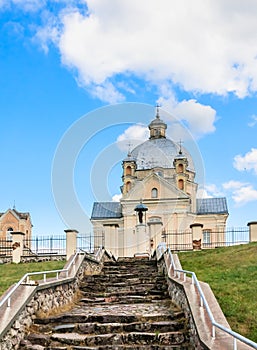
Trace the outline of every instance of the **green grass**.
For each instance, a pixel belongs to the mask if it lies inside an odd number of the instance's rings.
[[[13,264],[4,264],[0,265],[0,296],[13,284],[19,281],[26,273],[33,272],[42,271],[55,270],[62,269],[67,261],[50,261],[48,262],[35,262],[31,263]],[[42,275],[34,276],[33,280],[38,280],[43,279]],[[48,277],[52,277],[49,274]],[[57,274],[53,275],[54,276]]]
[[[235,247],[218,248],[214,250],[208,250],[179,253],[179,256],[183,269],[193,271],[196,273],[198,280],[209,283],[232,329],[233,330],[256,342],[257,342],[257,329],[256,325],[257,315],[257,243],[250,243],[252,244],[233,246]]]

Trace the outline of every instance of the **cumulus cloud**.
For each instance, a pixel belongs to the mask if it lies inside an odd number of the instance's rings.
[[[127,151],[131,150],[139,144],[148,139],[149,137],[149,131],[147,127],[143,125],[139,124],[137,124],[131,126],[125,130],[123,134],[119,135],[117,139],[117,144],[120,149],[124,151]]]
[[[253,170],[256,175],[257,175],[257,150],[256,148],[252,148],[251,151],[247,152],[244,156],[240,155],[236,155],[234,158],[234,162],[233,165],[237,170],[242,171],[246,170],[248,171]]]
[[[214,124],[217,118],[215,110],[210,106],[201,104],[194,99],[178,101],[175,96],[172,90],[162,88],[161,93],[164,97],[159,98],[158,102],[171,116],[175,116],[177,121],[179,125],[174,125],[171,131],[174,134],[170,136],[172,139],[176,135],[177,139],[179,137],[184,140],[187,138],[185,130],[181,130],[184,124],[188,128],[190,132],[195,138],[199,138],[204,135],[215,131],[215,126]]]
[[[59,12],[59,40],[57,45],[60,51],[62,62],[68,67],[77,72],[78,79],[88,86],[103,86],[112,79],[122,80],[121,75],[132,75],[144,79],[150,84],[157,86],[165,82],[179,85],[183,90],[201,93],[213,93],[224,95],[231,92],[240,97],[248,95],[257,90],[257,55],[256,38],[257,24],[256,20],[257,2],[250,0],[242,2],[230,0],[218,0],[214,2],[202,0],[189,1],[185,3],[177,0],[161,0],[157,2],[153,0],[143,0],[139,2],[135,0],[87,0],[84,6],[67,6],[66,11]],[[195,104],[193,100],[180,107],[187,108]],[[18,2],[39,3],[35,0],[14,0]]]
[[[216,184],[207,184],[203,187],[205,188],[198,188],[197,194],[197,198],[208,198],[219,197],[224,196],[224,193],[218,188]]]
[[[248,203],[249,202],[253,201],[257,201],[257,191],[251,184],[243,182],[232,180],[229,181],[223,184],[223,188],[226,190],[231,190],[232,192],[232,198],[237,206],[241,206]]]

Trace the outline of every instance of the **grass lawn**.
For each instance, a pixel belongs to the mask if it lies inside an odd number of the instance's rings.
[[[182,268],[188,270],[195,272],[199,280],[209,283],[232,329],[233,330],[256,342],[257,342],[257,243],[250,243],[252,244],[241,245],[230,247],[199,251],[178,253],[181,262]]]
[[[26,273],[33,272],[42,271],[55,270],[62,269],[67,261],[50,261],[48,262],[28,263],[12,264],[14,263],[0,265],[0,296],[13,284],[19,281]],[[33,278],[39,280],[43,278],[42,275],[40,275]]]

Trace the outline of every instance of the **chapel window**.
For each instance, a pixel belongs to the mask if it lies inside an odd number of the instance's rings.
[[[153,188],[151,192],[151,198],[158,198],[158,189],[157,188]]]
[[[131,182],[130,181],[126,183],[126,192],[129,192],[131,188]]]
[[[11,232],[13,232],[13,228],[11,227],[10,226],[7,230],[6,235],[6,240],[8,241],[12,241],[12,236]]]
[[[126,169],[126,175],[131,175],[132,171],[132,170],[131,166],[127,166]]]
[[[183,179],[179,179],[178,183],[178,187],[180,190],[184,190],[184,180]]]
[[[183,170],[183,164],[179,164],[178,167],[178,171],[179,173],[183,173],[184,168]]]

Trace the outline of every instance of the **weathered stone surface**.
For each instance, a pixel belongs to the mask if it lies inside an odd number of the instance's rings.
[[[70,350],[109,349],[126,349],[179,350],[190,349],[184,315],[181,309],[172,303],[168,295],[168,288],[165,278],[158,273],[155,261],[135,259],[129,259],[116,262],[106,262],[100,274],[85,277],[80,288],[82,296],[73,309],[55,316],[44,318],[35,318],[34,333],[28,337],[31,343],[44,344],[50,350],[65,347]],[[20,348],[29,350],[28,345],[24,344]],[[47,301],[51,300],[51,295],[47,294]],[[37,342],[36,332],[39,336]]]

